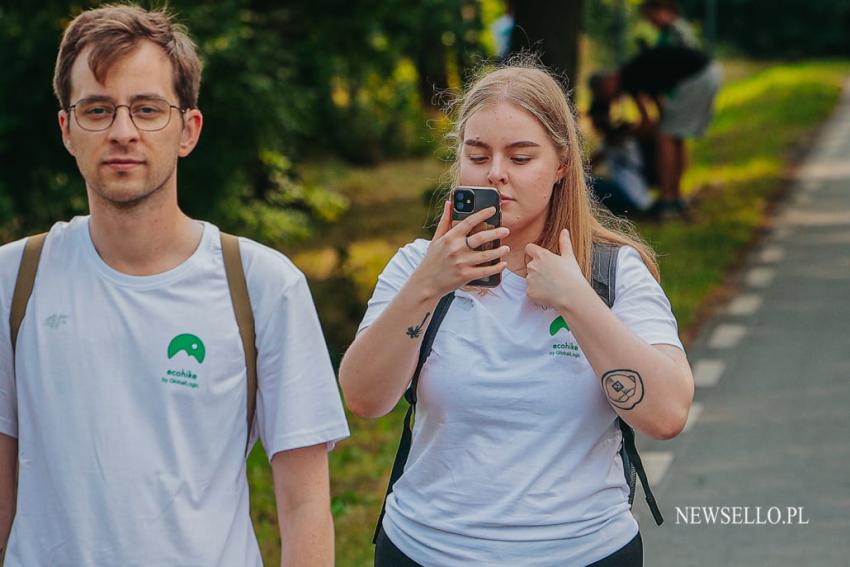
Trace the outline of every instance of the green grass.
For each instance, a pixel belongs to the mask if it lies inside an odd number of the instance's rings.
[[[812,132],[831,112],[850,67],[849,62],[809,62],[794,64],[735,62],[724,65],[727,81],[718,98],[716,117],[706,138],[690,145],[691,164],[684,181],[685,192],[695,199],[696,213],[692,223],[676,222],[660,225],[640,224],[637,229],[659,253],[664,286],[682,330],[693,329],[701,314],[710,308],[725,276],[764,223],[766,210],[784,186],[790,158],[804,150]],[[446,166],[434,158],[385,164],[375,168],[352,168],[335,162],[314,164],[306,170],[311,181],[322,182],[345,194],[354,205],[342,221],[311,242],[288,252],[309,277],[331,348],[337,358],[351,338],[377,275],[397,247],[418,236],[427,236],[429,199]],[[332,506],[336,525],[337,566],[354,567],[372,565],[371,537],[396,447],[402,415],[401,406],[388,417],[373,421],[349,417],[353,435],[331,453]],[[252,512],[267,566],[279,565],[279,546],[269,468],[259,448],[249,460]],[[355,299],[352,305],[341,308],[340,281],[349,287]]]

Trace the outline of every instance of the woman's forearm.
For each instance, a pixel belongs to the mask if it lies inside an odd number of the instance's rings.
[[[510,251],[507,246],[477,251],[480,246],[509,235],[509,230],[503,227],[471,233],[472,229],[488,219],[497,211],[493,206],[472,214],[452,228],[451,202],[444,203],[443,214],[424,258],[392,301],[375,321],[358,336],[347,352],[340,366],[340,383],[349,409],[361,417],[380,417],[392,410],[412,378],[420,345],[440,298],[446,293],[474,280],[501,272],[507,265],[502,259]]]
[[[693,397],[693,379],[684,353],[676,347],[656,347],[645,342],[626,327],[601,300],[588,285],[570,304],[559,308],[583,352],[596,373],[608,401],[617,414],[642,434],[658,439],[670,439],[683,430]]]
[[[419,347],[432,318],[434,309],[440,298],[439,294],[418,283],[414,274],[393,300],[373,323],[359,334],[343,358],[339,372],[340,384],[347,404],[351,411],[362,417],[379,417],[391,411],[398,401],[412,378],[418,357]]]

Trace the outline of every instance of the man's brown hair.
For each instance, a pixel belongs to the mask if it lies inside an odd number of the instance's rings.
[[[201,77],[201,64],[195,43],[189,37],[185,27],[174,22],[171,15],[164,9],[149,11],[133,4],[110,4],[81,13],[69,25],[64,33],[57,58],[53,82],[54,91],[62,108],[67,110],[70,105],[71,81],[71,69],[78,55],[88,46],[93,47],[88,56],[88,64],[98,82],[103,82],[110,68],[115,62],[131,53],[141,40],[148,40],[160,46],[169,57],[173,68],[173,84],[181,108],[193,108],[197,106]]]

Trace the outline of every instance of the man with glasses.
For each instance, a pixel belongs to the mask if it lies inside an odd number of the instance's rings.
[[[67,28],[60,47],[54,79],[62,141],[75,159],[86,184],[90,215],[55,224],[47,235],[29,303],[13,345],[13,324],[0,323],[0,546],[7,542],[6,566],[261,566],[262,561],[249,514],[246,453],[259,435],[271,460],[285,565],[333,565],[333,525],[330,513],[327,449],[349,434],[332,370],[305,278],[283,255],[244,238],[238,241],[256,335],[256,419],[246,420],[248,348],[243,348],[225,268],[220,233],[214,225],[189,218],[177,206],[177,162],[195,149],[204,120],[197,104],[201,67],[193,42],[164,12],[114,5],[81,13]],[[7,321],[26,239],[0,247],[0,321]]]

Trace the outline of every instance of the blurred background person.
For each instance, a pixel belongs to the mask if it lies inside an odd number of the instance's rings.
[[[655,201],[649,191],[650,186],[657,182],[654,157],[655,151],[655,139],[654,130],[641,129],[637,125],[625,122],[614,123],[611,119],[609,101],[596,100],[591,107],[589,114],[594,129],[600,138],[599,146],[590,159],[592,175],[591,188],[597,200],[609,209],[614,215],[636,217],[645,214]]]
[[[713,115],[715,97],[720,87],[722,74],[719,66],[704,52],[693,48],[677,46],[652,47],[638,54],[615,71],[600,74],[592,83],[593,97],[602,101],[613,101],[625,93],[630,95],[636,103],[642,124],[653,123],[647,105],[648,100],[652,100],[658,108],[656,143],[660,198],[653,212],[663,220],[686,216],[686,205],[681,194],[681,182],[687,163],[685,139],[703,137]]]

